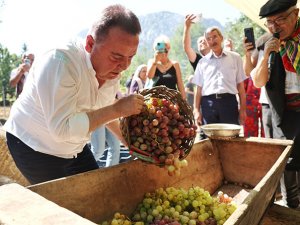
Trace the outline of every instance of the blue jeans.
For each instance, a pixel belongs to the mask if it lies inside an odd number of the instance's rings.
[[[107,141],[108,147],[108,149],[106,163],[106,167],[119,164],[120,156],[120,143],[119,139],[115,137],[115,135],[111,133],[108,129],[103,126],[98,128],[92,133],[91,142],[91,149],[94,156],[97,161],[101,158],[105,150],[105,144]]]
[[[14,160],[16,165],[21,172],[31,184],[34,184],[43,182],[76,174],[99,168],[88,146],[86,144],[81,153],[77,154],[76,158],[67,159],[58,157],[51,155],[38,152],[28,146],[19,139],[10,133],[6,133],[7,143],[10,152]]]

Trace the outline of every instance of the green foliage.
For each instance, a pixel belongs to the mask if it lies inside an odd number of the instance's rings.
[[[19,59],[21,58],[14,54],[10,54],[7,48],[2,47],[1,43],[0,45],[0,81],[1,97],[3,100],[3,93],[4,89],[5,91],[10,97],[14,95],[15,91],[15,89],[10,87],[9,85],[10,73],[13,68],[17,67],[21,60]]]
[[[234,21],[228,22],[225,24],[224,38],[228,38],[232,39],[233,43],[234,51],[238,52],[241,56],[244,56],[243,42],[244,36],[244,28],[251,27],[253,27],[254,31],[254,35],[256,39],[260,37],[265,31],[259,26],[251,20],[246,16],[244,15],[240,15],[242,16]]]

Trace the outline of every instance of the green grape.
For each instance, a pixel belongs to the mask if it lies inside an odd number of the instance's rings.
[[[159,211],[157,209],[153,209],[152,212],[152,214],[155,218],[158,214],[159,216]]]
[[[177,205],[176,204],[175,209],[177,212],[181,212],[182,211],[182,207],[179,205]]]
[[[196,225],[196,220],[192,219],[191,220],[190,219],[188,224],[191,225]]]

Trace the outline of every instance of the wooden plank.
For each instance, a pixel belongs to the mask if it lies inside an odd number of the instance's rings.
[[[276,189],[280,179],[282,173],[284,169],[290,153],[291,146],[288,146],[268,172],[249,194],[245,200],[232,215],[226,222],[225,225],[229,225],[233,224],[237,225],[241,225],[258,224],[268,206],[271,199]]]
[[[300,223],[300,211],[298,210],[293,209],[274,204],[268,211],[266,215],[263,220],[262,219],[261,225],[299,225]]]
[[[53,225],[51,224],[60,225],[70,224],[75,225],[96,225],[88,220],[83,218],[68,210],[59,206],[35,193],[17,184],[8,184],[0,187],[0,224],[11,225]]]
[[[212,140],[213,144],[215,143],[219,151],[220,156],[223,170],[225,178],[225,180],[236,183],[241,184],[245,184],[249,185],[253,187],[259,182],[276,161],[282,152],[285,146],[281,145],[276,145],[271,143],[267,141],[263,142],[258,138],[252,138],[250,139],[245,139],[245,142],[240,141],[243,139],[233,139],[226,142],[217,140]],[[246,174],[251,174],[251,176],[247,176]]]

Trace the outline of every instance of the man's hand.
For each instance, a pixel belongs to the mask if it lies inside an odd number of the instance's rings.
[[[28,72],[29,72],[31,66],[27,64],[23,63],[22,64],[21,63],[19,67],[20,71],[22,71],[23,73]]]
[[[279,50],[280,44],[280,40],[276,38],[272,37],[274,38],[272,38],[265,43],[264,54],[265,56],[269,56],[271,52],[278,52]]]
[[[144,103],[144,98],[142,95],[138,94],[131,94],[131,95],[124,97],[120,99],[114,103],[114,106],[117,112],[120,112],[120,116],[123,117],[125,117],[140,113],[143,107]]]
[[[201,112],[198,110],[194,110],[194,113],[193,111],[195,120],[197,126],[198,126],[199,129],[202,124],[202,118],[203,120]]]
[[[245,109],[241,109],[239,112],[239,119],[240,125],[244,125],[246,118],[246,110]]]
[[[188,28],[193,24],[193,20],[198,16],[193,14],[188,14],[187,16],[186,14],[185,21],[185,27]]]

